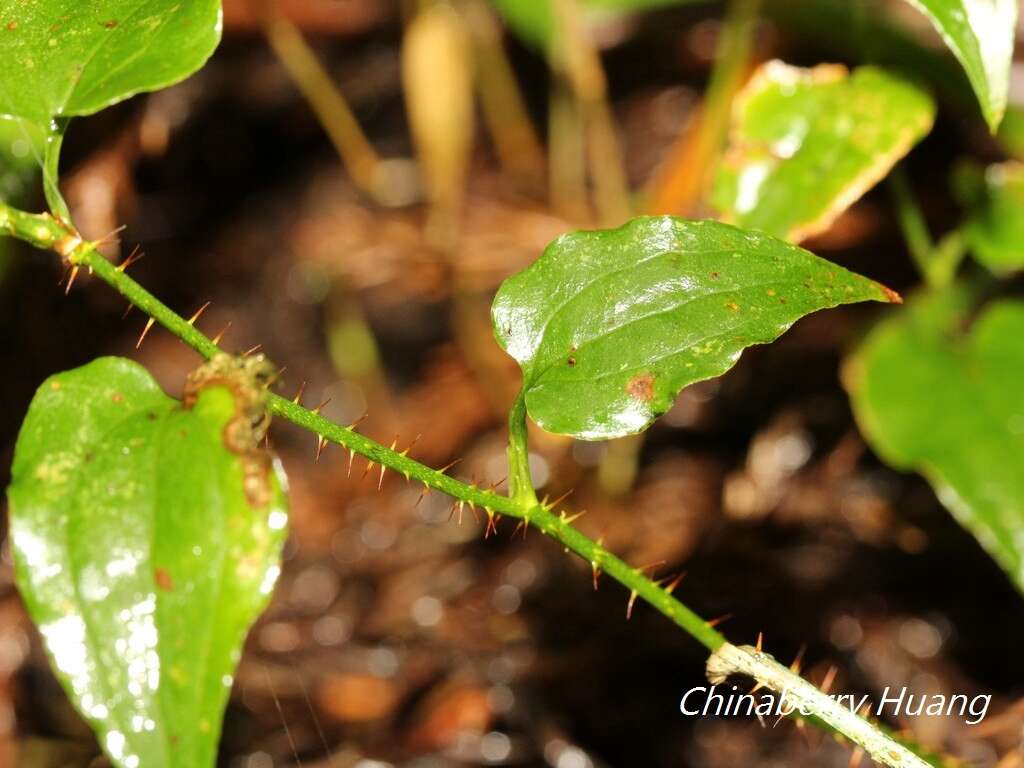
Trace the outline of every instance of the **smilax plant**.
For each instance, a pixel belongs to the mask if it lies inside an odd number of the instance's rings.
[[[618,438],[644,431],[686,386],[729,371],[747,346],[770,343],[806,314],[854,302],[900,303],[894,291],[813,255],[793,243],[825,229],[839,213],[888,172],[932,126],[935,105],[925,88],[881,68],[822,66],[805,71],[776,62],[759,69],[736,101],[726,155],[718,170],[712,198],[724,221],[641,216],[613,230],[568,233],[551,243],[536,262],[501,285],[491,309],[495,339],[522,369],[522,387],[509,412],[509,496],[465,484],[270,391],[276,372],[262,356],[233,357],[195,326],[142,287],[80,235],[60,194],[58,169],[61,143],[70,119],[179,81],[201,67],[219,43],[220,0],[34,0],[4,6],[0,20],[0,123],[37,149],[49,211],[34,214],[0,203],[0,231],[58,255],[74,280],[83,270],[105,282],[146,315],[207,359],[188,379],[180,403],[164,394],[146,370],[130,360],[104,357],[41,383],[18,438],[10,488],[10,533],[19,590],[44,639],[57,675],[112,761],[123,768],[200,768],[214,764],[222,717],[244,637],[274,588],[287,526],[287,481],[263,439],[274,415],[487,515],[490,529],[503,516],[535,527],[643,599],[708,649],[711,676],[745,674],[789,699],[810,722],[843,735],[889,766],[921,766],[938,762],[842,707],[755,646],[736,646],[672,595],[674,585],[655,582],[581,533],[564,510],[537,500],[527,462],[527,416],[545,430],[586,440]],[[956,513],[1021,584],[1022,472],[999,473],[987,452],[1024,454],[1014,390],[1024,359],[1004,343],[1024,332],[1020,302],[997,303],[965,333],[959,320],[976,308],[985,279],[955,282],[956,265],[968,249],[1000,275],[1024,266],[1003,210],[1024,210],[1021,171],[1012,165],[966,170],[959,184],[971,210],[963,227],[933,246],[904,181],[893,186],[911,250],[928,283],[907,312],[890,317],[872,333],[847,368],[855,408],[871,442],[895,465],[922,468]],[[1003,117],[1014,1],[921,0],[913,3],[928,15],[963,65],[990,127]],[[558,34],[547,2],[497,3],[525,36],[550,48]],[[967,398],[985,402],[992,423],[939,418]],[[947,378],[940,398],[927,404],[915,395],[937,377]],[[965,441],[986,446],[969,458],[956,450]],[[604,1],[593,7],[641,5]]]

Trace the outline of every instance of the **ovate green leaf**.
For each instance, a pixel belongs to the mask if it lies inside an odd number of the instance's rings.
[[[214,765],[222,717],[245,634],[266,602],[277,575],[287,519],[283,475],[264,452],[250,444],[253,400],[236,377],[222,369],[194,388],[186,406],[166,396],[142,367],[122,358],[101,358],[83,367],[50,377],[36,393],[18,439],[10,489],[10,533],[19,590],[43,637],[57,674],[77,708],[94,728],[106,753],[120,768],[208,768]]]
[[[639,432],[669,407],[683,386],[724,373],[735,364],[743,348],[773,341],[800,317],[820,309],[863,300],[889,301],[895,297],[888,289],[770,236],[711,221],[689,221],[666,216],[634,219],[619,229],[568,234],[554,241],[534,264],[504,282],[493,303],[492,317],[496,341],[521,365],[527,410],[535,422],[549,431],[585,439],[611,438]]]
[[[846,381],[861,429],[875,450],[894,467],[921,472],[931,483],[942,501],[1010,575],[1019,590],[1024,591],[1024,400],[1021,383],[1024,379],[1024,301],[1003,299],[986,307],[965,332],[974,299],[963,286],[915,298],[908,307],[877,326],[847,367]]]
[[[0,20],[0,114],[22,117],[45,127],[53,117],[90,114],[137,93],[162,88],[183,79],[202,66],[219,42],[221,31],[221,0],[25,0],[3,4]]]
[[[1006,105],[1017,18],[1017,0],[907,0],[927,16],[965,70],[979,101],[983,115],[993,133],[997,129],[1002,118]]]
[[[1024,165],[1016,161],[990,165],[983,170],[970,165],[960,168],[956,178],[959,195],[970,211],[963,231],[968,245],[977,260],[995,273],[1004,274],[1024,268]]]
[[[727,155],[718,171],[712,201],[727,220],[796,242],[826,229],[838,215],[887,174],[894,164],[932,127],[935,109],[931,97],[914,85],[875,67],[860,67],[850,74],[840,65],[824,65],[809,69],[795,68],[774,60],[760,68],[737,98]]]

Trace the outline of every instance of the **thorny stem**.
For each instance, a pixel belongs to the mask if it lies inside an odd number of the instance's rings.
[[[492,521],[501,516],[517,518],[541,531],[590,563],[596,576],[602,571],[667,617],[715,655],[721,648],[733,648],[714,627],[673,596],[670,589],[646,576],[643,569],[631,566],[574,527],[564,512],[556,513],[553,507],[536,501],[528,476],[512,496],[503,496],[463,482],[409,458],[404,451],[396,451],[356,432],[354,428],[336,424],[292,401],[271,392],[267,403],[270,412],[368,459],[371,463],[387,468],[455,498],[457,504],[482,509]],[[57,252],[73,272],[85,267],[146,314],[208,360],[222,351],[213,341],[127,275],[125,271],[107,261],[92,242],[82,240],[73,228],[47,213],[31,214],[0,203],[0,234],[8,234],[40,248]],[[756,657],[749,667],[734,670],[751,675],[783,695],[788,690],[809,690],[809,683],[778,665],[770,667],[758,664]],[[516,401],[510,421],[510,462],[515,457],[522,464],[526,459],[525,403],[521,395]],[[880,746],[876,758],[895,768],[928,764],[886,759],[888,755],[904,755],[906,748],[880,731],[873,743]],[[824,723],[831,728],[838,727],[843,734],[854,737],[842,724]],[[857,731],[870,726],[860,720]]]

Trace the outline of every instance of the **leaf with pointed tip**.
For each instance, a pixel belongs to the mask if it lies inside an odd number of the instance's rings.
[[[946,44],[963,66],[980,104],[982,113],[992,132],[996,131],[1003,116],[1006,106],[1017,18],[1017,0],[906,0],[927,16]]]
[[[720,375],[733,366],[744,348],[773,341],[798,319],[819,309],[865,300],[890,301],[897,297],[888,289],[775,238],[713,221],[690,221],[667,216],[636,218],[619,229],[571,233],[556,239],[533,265],[503,282],[491,307],[495,339],[521,365],[527,412],[545,430],[584,439],[613,438],[639,432],[670,407],[679,390],[690,384]]]
[[[996,274],[1007,274],[1024,269],[1024,165],[1016,161],[990,165],[983,170],[972,165],[961,166],[956,175],[956,185],[960,198],[970,209],[964,228],[966,241],[976,259]]]
[[[1008,573],[1020,591],[1024,591],[1024,399],[1020,394],[1024,373],[1024,301],[1003,299],[987,306],[966,333],[962,330],[975,305],[975,295],[961,285],[943,291],[914,297],[906,309],[877,326],[849,362],[843,375],[862,431],[874,449],[893,467],[921,472],[936,490],[939,498]]]
[[[728,221],[797,242],[827,229],[835,218],[882,178],[931,127],[936,107],[928,94],[908,82],[874,67],[860,67],[851,74],[841,65],[822,65],[806,70],[774,61],[761,66],[736,99],[727,155],[717,173],[712,201]]]
[[[0,58],[5,62],[0,72],[0,114],[24,118],[44,127],[55,117],[91,114],[139,92],[156,90],[180,81],[201,67],[216,48],[221,36],[221,0],[30,0],[26,2],[6,3],[0,18]]]
[[[240,415],[235,391],[214,378],[187,407],[165,395],[142,366],[122,358],[100,358],[86,366],[53,376],[39,387],[17,441],[9,495],[11,540],[19,590],[42,635],[55,670],[73,702],[95,730],[106,753],[120,768],[207,768],[214,765],[222,717],[244,636],[266,602],[277,575],[287,519],[283,475],[267,453],[228,443]]]

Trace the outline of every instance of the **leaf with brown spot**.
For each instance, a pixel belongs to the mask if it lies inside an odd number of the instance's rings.
[[[715,179],[713,202],[726,220],[796,242],[826,230],[836,218],[882,178],[931,128],[935,110],[931,97],[915,85],[875,67],[861,67],[850,73],[840,65],[822,65],[804,70],[773,60],[760,68],[736,99],[728,150]]]
[[[243,410],[230,389],[217,381],[192,393],[189,407],[165,395],[146,370],[127,359],[101,358],[81,368],[55,375],[37,390],[17,441],[10,489],[10,533],[18,588],[42,635],[59,679],[117,767],[205,768],[214,765],[221,718],[244,636],[267,600],[277,575],[287,519],[283,475],[277,467],[271,472],[266,503],[254,508],[246,492],[248,452],[240,454],[225,445],[225,430]]]
[[[722,374],[734,365],[744,347],[773,341],[800,317],[823,308],[864,300],[891,301],[894,295],[879,284],[845,270],[773,237],[712,221],[691,221],[670,217],[637,218],[617,230],[576,232],[555,240],[535,263],[503,283],[491,307],[494,332],[500,346],[521,364],[527,411],[533,420],[549,431],[588,440],[618,437],[644,430],[657,415],[668,409],[683,386]]]

